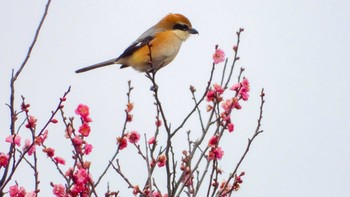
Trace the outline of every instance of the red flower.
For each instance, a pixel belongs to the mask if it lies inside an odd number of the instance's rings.
[[[28,150],[29,146],[30,148],[31,143],[29,139],[26,139],[25,142],[25,146],[24,144],[23,151],[29,150],[28,151],[28,155],[30,156],[36,151],[35,144]]]
[[[26,195],[26,190],[22,187],[18,188],[18,185],[12,185],[14,186],[10,186],[9,189],[9,193],[10,197],[25,197]]]
[[[0,169],[2,167],[6,167],[8,165],[9,155],[2,152],[0,154]]]
[[[227,126],[227,128],[229,132],[233,132],[234,130],[234,124],[232,123],[228,123]]]
[[[44,148],[43,151],[44,152],[46,153],[48,157],[53,157],[55,153],[55,150],[53,148],[47,147],[49,148]]]
[[[121,150],[127,147],[127,141],[126,137],[121,137],[123,138],[119,137],[117,139],[117,144],[119,144],[119,149]]]
[[[14,144],[18,146],[20,146],[21,138],[19,135],[12,135],[8,136],[5,140],[7,142]]]
[[[85,150],[85,154],[88,155],[91,153],[93,146],[91,144],[85,143],[84,150]]]
[[[88,125],[89,124],[84,122],[79,128],[78,132],[84,136],[85,137],[89,136],[89,134],[91,130],[90,126]]]
[[[148,140],[148,144],[150,144],[150,145],[155,143],[156,142],[156,138],[154,136],[152,137]]]
[[[80,116],[83,120],[85,122],[92,122],[91,118],[89,117],[90,113],[89,112],[89,108],[88,106],[83,104],[79,104],[76,110],[75,111],[76,114]]]
[[[224,154],[224,151],[220,148],[222,147],[217,147],[215,148],[211,148],[210,152],[209,150],[208,159],[211,160],[215,160],[219,159],[220,160]]]
[[[59,164],[65,165],[65,160],[63,158],[59,157],[54,157],[54,160]]]
[[[138,184],[137,186],[136,184],[133,188],[133,195],[136,196],[140,191]]]
[[[65,187],[61,184],[54,184],[53,187],[53,194],[57,197],[65,197],[66,195]]]
[[[34,116],[29,116],[28,119],[28,123],[26,124],[26,128],[33,129],[35,129],[37,120]]]
[[[155,123],[156,126],[159,127],[162,125],[162,121],[159,119],[157,119]]]
[[[139,133],[135,131],[131,131],[127,136],[130,143],[137,143],[138,142],[140,138],[140,134]]]
[[[166,163],[167,159],[165,155],[160,155],[159,157],[158,155],[157,163],[158,167],[163,167]]]
[[[215,135],[211,137],[208,144],[209,147],[214,147],[218,145],[220,138],[220,137]]]
[[[213,53],[213,58],[214,64],[217,64],[224,61],[225,59],[225,54],[223,50],[218,48],[217,50],[216,48],[214,55]]]

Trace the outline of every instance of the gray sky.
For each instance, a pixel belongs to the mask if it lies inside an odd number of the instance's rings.
[[[116,57],[144,31],[169,12],[181,13],[187,16],[199,33],[186,41],[176,59],[158,73],[158,82],[162,99],[170,120],[174,125],[178,125],[182,117],[193,105],[188,87],[193,84],[201,94],[205,86],[211,65],[214,47],[217,43],[232,61],[233,53],[232,48],[236,39],[235,32],[241,27],[245,28],[241,41],[239,66],[247,68],[245,74],[251,82],[251,96],[249,101],[243,104],[243,109],[232,116],[237,128],[223,146],[225,154],[221,164],[228,174],[245,147],[246,140],[254,130],[258,113],[260,88],[266,89],[266,102],[262,129],[266,132],[258,137],[240,170],[247,171],[242,188],[236,195],[243,196],[348,196],[350,192],[350,175],[349,90],[349,77],[350,26],[349,1],[307,1],[297,0],[273,1],[236,1],[224,0],[213,3],[209,1],[147,1],[141,3],[135,0],[123,1],[64,1],[53,1],[35,49],[17,84],[17,104],[20,105],[20,95],[24,95],[31,106],[31,113],[37,117],[39,127],[43,125],[65,90],[71,85],[72,89],[66,104],[66,113],[72,115],[76,106],[80,103],[89,104],[93,121],[90,142],[95,146],[90,158],[93,162],[92,171],[98,176],[115,149],[115,138],[122,128],[126,99],[127,81],[131,79],[134,89],[132,99],[135,104],[134,120],[128,129],[146,133],[153,129],[155,112],[149,81],[142,74],[130,69],[119,70],[118,65],[78,75],[73,72],[78,68]],[[0,1],[0,8],[0,68],[1,92],[0,103],[0,140],[2,144],[9,131],[9,111],[5,104],[9,102],[9,84],[11,69],[18,69],[24,58],[33,37],[46,2]],[[56,154],[69,158],[70,148],[64,138],[62,126],[51,126],[48,143],[57,148]],[[136,183],[140,175],[136,170],[142,161],[136,155],[135,150],[130,147],[119,155],[131,179]],[[47,189],[49,181],[64,182],[54,174],[55,168],[48,160],[44,160],[41,187]],[[122,191],[122,196],[130,196],[131,192],[116,174],[112,173],[104,179],[110,181],[111,188]],[[30,190],[31,182],[20,179],[19,183]],[[107,189],[105,183],[98,188],[101,193]],[[25,169],[19,173],[31,176],[31,172]],[[51,194],[51,190],[42,189],[41,194]],[[6,151],[8,146],[0,145],[0,152]],[[187,124],[184,131],[194,128]]]

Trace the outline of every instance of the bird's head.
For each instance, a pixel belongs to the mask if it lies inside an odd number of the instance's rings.
[[[173,13],[169,14],[159,21],[156,25],[157,28],[160,28],[164,30],[165,31],[174,31],[183,41],[187,39],[190,35],[191,34],[198,34],[198,32],[196,29],[192,28],[192,25],[188,18],[181,14],[171,14]]]

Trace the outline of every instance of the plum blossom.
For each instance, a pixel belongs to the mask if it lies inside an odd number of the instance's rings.
[[[223,62],[225,59],[225,54],[223,50],[219,48],[218,47],[215,51],[214,55],[213,53],[213,58],[214,64],[217,64]]]
[[[8,164],[9,159],[9,155],[2,152],[0,154],[0,169],[2,167],[6,167]]]
[[[127,137],[130,143],[136,143],[138,142],[140,138],[140,134],[139,133],[135,131],[130,131],[132,132],[128,133]]]
[[[218,160],[216,159],[220,160],[224,154],[224,151],[220,148],[222,147],[218,147],[214,148],[214,147],[209,151],[208,158],[210,160]]]
[[[21,144],[21,137],[18,135],[12,135],[8,136],[5,140],[7,142],[14,144],[18,146],[21,146],[20,142]]]

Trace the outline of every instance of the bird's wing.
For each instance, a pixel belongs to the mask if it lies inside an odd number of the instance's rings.
[[[125,50],[117,59],[117,60],[121,58],[127,57],[129,56],[139,49],[146,45],[153,40],[154,37],[152,36],[147,36],[149,37],[145,37],[143,40],[136,42],[136,41],[133,43],[127,48]]]

